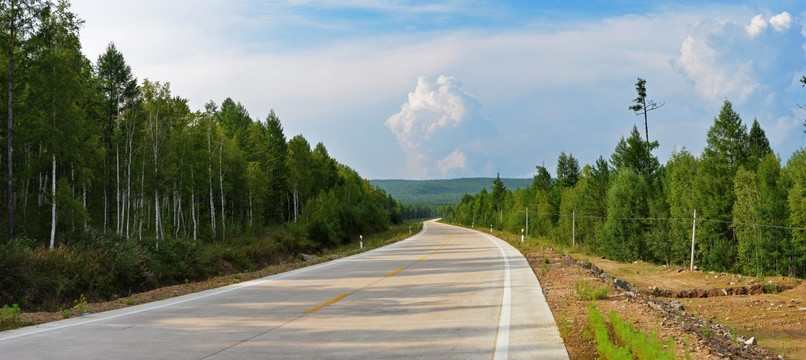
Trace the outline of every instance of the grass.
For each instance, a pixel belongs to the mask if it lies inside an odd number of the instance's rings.
[[[596,350],[600,357],[610,360],[635,359],[627,347],[619,346],[611,341],[607,324],[601,313],[596,307],[595,303],[591,303],[589,306],[588,321],[589,326],[596,344]]]
[[[597,300],[608,299],[609,286],[605,285],[600,287],[592,285],[586,280],[579,279],[575,282],[574,287],[576,294],[576,298],[579,300],[589,300],[587,301]]]
[[[675,355],[673,339],[666,344],[658,340],[654,334],[646,334],[633,328],[630,322],[622,319],[615,311],[611,311],[606,319],[597,308],[594,302],[589,305],[588,322],[589,330],[596,344],[596,350],[601,358],[611,360],[634,359],[644,359],[673,360],[680,359]]]

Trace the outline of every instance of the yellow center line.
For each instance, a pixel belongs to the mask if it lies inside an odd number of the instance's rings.
[[[343,294],[339,296],[326,302],[319,306],[317,306],[308,310],[304,311],[303,314],[305,314],[319,310],[340,300],[350,295],[348,294]]]
[[[439,250],[439,248],[435,249],[433,251],[435,252]]]
[[[416,261],[419,261],[424,260],[427,256],[428,255],[425,255],[423,256]]]
[[[385,277],[389,277],[399,272],[404,270],[405,269],[402,268],[398,269],[389,273],[390,274],[385,275]]]

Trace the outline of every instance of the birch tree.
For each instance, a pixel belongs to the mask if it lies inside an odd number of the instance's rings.
[[[14,110],[15,100],[14,96],[17,89],[15,85],[15,78],[21,65],[25,64],[26,56],[20,56],[19,60],[15,55],[22,55],[26,44],[37,31],[39,26],[38,15],[45,3],[40,0],[1,0],[0,5],[0,34],[6,46],[4,51],[8,61],[8,72],[7,85],[8,95],[7,100],[8,112],[6,133],[7,141],[7,190],[6,194],[8,233],[8,252],[12,253],[14,249],[14,210],[15,206],[14,202],[13,171],[14,167],[13,156]]]

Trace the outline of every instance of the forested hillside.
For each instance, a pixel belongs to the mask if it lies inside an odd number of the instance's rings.
[[[689,265],[693,230],[696,221],[694,263],[700,268],[719,271],[735,271],[754,276],[773,275],[806,276],[806,150],[797,150],[783,165],[781,158],[772,152],[764,130],[753,120],[750,130],[726,99],[707,134],[707,147],[698,155],[685,149],[676,152],[663,165],[652,152],[659,144],[642,137],[637,127],[617,143],[609,161],[602,156],[594,163],[581,168],[572,154],[561,153],[554,178],[543,166],[538,166],[532,187],[512,191],[497,181],[492,190],[464,196],[458,204],[448,210],[448,219],[462,224],[496,228],[518,233],[525,227],[530,235],[546,237],[562,245],[575,245],[611,259],[630,262],[637,260],[668,264]]]
[[[0,193],[6,204],[1,211],[6,244],[0,260],[0,302],[40,305],[75,298],[86,291],[88,297],[110,297],[234,268],[248,268],[286,254],[328,248],[401,221],[400,203],[330,156],[322,142],[313,146],[300,134],[287,139],[278,115],[267,107],[265,117],[252,117],[239,102],[228,98],[217,104],[210,100],[202,110],[189,109],[187,100],[172,92],[169,79],[136,79],[136,69],[131,69],[113,43],[96,60],[85,57],[78,38],[82,22],[65,1],[11,1],[0,6],[3,44],[0,60],[4,94],[8,95],[1,112],[8,129],[3,134],[2,176],[6,185]]]
[[[464,194],[479,192],[483,188],[491,189],[493,178],[461,178],[459,179],[415,180],[370,180],[371,184],[382,189],[405,205],[430,205],[434,206],[449,205],[458,203]],[[517,178],[505,178],[501,180],[508,189],[526,188],[531,186],[532,179],[528,178],[521,179]]]

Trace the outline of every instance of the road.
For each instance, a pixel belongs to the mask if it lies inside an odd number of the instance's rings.
[[[567,355],[537,279],[524,258],[508,244],[480,232],[427,221],[423,231],[409,239],[372,251],[260,279],[153,303],[0,333],[0,359],[317,359],[380,359],[442,358],[487,359],[521,358],[526,359],[568,359]]]

